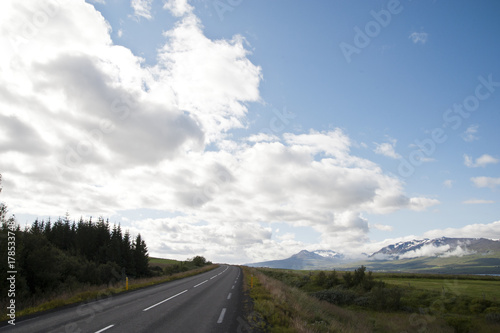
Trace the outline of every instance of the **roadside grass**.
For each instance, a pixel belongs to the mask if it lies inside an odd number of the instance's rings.
[[[25,316],[40,312],[51,310],[59,307],[66,306],[83,302],[104,299],[123,292],[126,292],[125,283],[121,282],[110,286],[106,285],[96,286],[85,286],[74,291],[70,292],[65,292],[51,298],[45,298],[32,301],[31,305],[25,308],[16,311],[16,319]],[[200,274],[217,268],[220,265],[210,265],[200,268],[194,269],[184,272],[173,274],[169,276],[163,276],[146,278],[134,279],[129,279],[129,291],[147,287],[180,279]],[[6,314],[1,314],[0,321],[4,321],[9,319]],[[1,307],[8,306],[3,301]]]
[[[377,287],[368,292],[358,288],[348,289],[343,283],[343,276],[347,272],[317,271],[298,271],[262,268],[254,269],[246,268],[245,274],[253,274],[257,282],[250,293],[255,303],[255,311],[259,312],[267,322],[270,332],[348,332],[352,331],[385,332],[500,332],[500,302],[494,300],[498,292],[500,280],[492,277],[434,275],[373,273],[375,279],[384,281],[375,283]],[[321,302],[312,295],[333,303]],[[335,283],[328,285],[328,281],[335,280],[335,275],[337,279]],[[489,291],[493,296],[486,297]]]
[[[282,282],[265,275],[253,268],[243,267],[246,287],[250,289],[250,295],[254,303],[253,310],[261,315],[266,322],[261,324],[261,329],[266,329],[271,333],[302,332],[372,332],[371,324],[364,316],[312,297],[296,288],[288,286]],[[253,288],[250,288],[250,282],[253,275]]]

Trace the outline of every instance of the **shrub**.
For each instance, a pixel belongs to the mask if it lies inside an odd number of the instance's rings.
[[[446,318],[446,322],[454,329],[456,333],[467,333],[471,330],[472,324],[470,318],[465,317],[451,316]]]
[[[351,290],[340,288],[335,288],[333,289],[325,290],[313,293],[311,295],[321,300],[324,300],[330,303],[341,306],[344,305],[348,305],[353,304],[357,296],[355,292]]]
[[[500,307],[489,307],[491,308],[487,308],[484,312],[486,313],[485,318],[488,321],[494,323],[500,323]]]
[[[387,311],[395,311],[401,309],[402,307],[401,299],[402,295],[402,290],[399,288],[390,288],[382,287],[378,286],[378,287],[372,289],[370,294],[372,301],[371,303],[374,309],[378,310]]]

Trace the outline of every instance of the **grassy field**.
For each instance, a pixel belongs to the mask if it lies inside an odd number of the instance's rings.
[[[163,267],[167,265],[179,264],[182,262],[180,261],[171,259],[155,258],[151,257],[150,259],[149,257],[149,265],[152,266],[159,266],[163,268]]]
[[[456,296],[464,295],[472,297],[481,298],[493,301],[500,301],[500,281],[484,280],[445,279],[419,278],[389,277],[382,277],[381,280],[389,284],[404,287],[413,287],[417,289],[422,289],[447,294],[458,295]]]
[[[472,254],[460,257],[456,256],[446,257],[423,257],[410,259],[390,260],[373,260],[353,263],[340,266],[336,269],[343,270],[351,270],[362,265],[366,266],[368,269],[376,271],[405,272],[448,274],[500,274],[500,252],[491,252],[487,253]]]
[[[351,272],[308,271],[244,268],[245,280],[254,275],[255,285],[250,294],[254,301],[254,318],[262,318],[258,321],[260,328],[264,327],[271,332],[437,332],[500,332],[500,277],[424,274],[365,273],[361,283],[349,283],[344,278],[344,274],[357,276]]]

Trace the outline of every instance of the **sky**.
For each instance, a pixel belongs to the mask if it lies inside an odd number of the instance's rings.
[[[411,1],[199,0],[71,0],[5,1],[0,4],[0,165],[3,189],[0,199],[23,227],[38,219],[55,219],[68,213],[72,219],[102,216],[145,239],[151,256],[184,260],[199,254],[215,262],[244,263],[285,258],[301,250],[329,249],[354,257],[398,241],[446,236],[500,238],[500,61],[500,4],[496,1]]]

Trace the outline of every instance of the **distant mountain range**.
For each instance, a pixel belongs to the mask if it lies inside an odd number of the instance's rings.
[[[449,273],[492,274],[500,274],[500,241],[481,238],[452,238],[442,237],[434,239],[413,240],[389,245],[369,255],[362,261],[350,260],[340,253],[330,250],[323,250],[311,251],[303,250],[286,259],[261,262],[249,264],[247,266],[289,269],[353,269],[362,264],[372,270]]]
[[[254,267],[267,267],[272,268],[293,269],[297,270],[306,269],[317,269],[327,267],[344,262],[344,257],[343,255],[331,250],[320,250],[312,251],[303,250],[298,253],[293,255],[289,258],[286,259],[269,261],[247,264],[247,266]]]
[[[374,259],[405,259],[429,256],[447,257],[468,255],[476,253],[488,253],[492,251],[500,251],[500,242],[494,240],[482,238],[452,238],[442,237],[435,239],[430,239],[416,240],[401,242],[387,246],[369,256]]]

